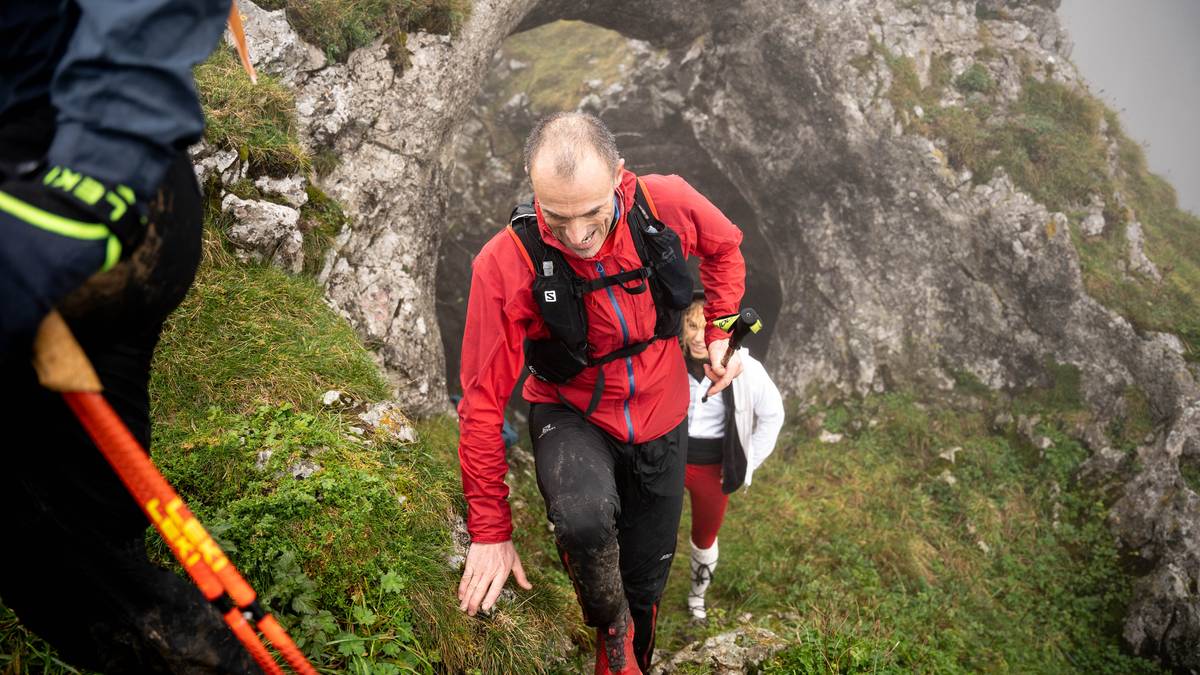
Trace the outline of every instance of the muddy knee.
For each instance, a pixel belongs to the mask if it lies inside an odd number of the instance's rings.
[[[568,498],[552,510],[551,519],[554,525],[554,533],[559,545],[568,552],[590,552],[599,550],[616,539],[616,504],[608,497],[597,497],[593,499],[583,498]]]

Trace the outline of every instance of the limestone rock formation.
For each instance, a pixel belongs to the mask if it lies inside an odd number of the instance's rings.
[[[300,213],[296,209],[283,205],[261,200],[245,200],[228,193],[221,201],[221,210],[232,215],[233,221],[227,235],[238,257],[243,260],[268,261],[292,273],[299,273],[304,265],[303,236],[299,228]]]
[[[654,673],[664,675],[683,672],[693,672],[698,669],[717,675],[741,675],[754,672],[766,660],[787,646],[787,642],[768,629],[750,626],[745,626],[706,639],[688,646],[668,658],[653,669]]]
[[[267,176],[260,176],[253,182],[256,188],[267,195],[278,197],[292,207],[299,208],[308,202],[308,197],[305,187],[305,180],[300,176],[289,176],[278,178]]]
[[[339,164],[319,182],[319,187],[344,205],[354,225],[341,233],[327,257],[320,278],[330,302],[347,318],[383,364],[401,405],[415,415],[446,409],[445,363],[435,318],[434,275],[447,196],[445,187],[450,141],[499,44],[536,0],[476,2],[457,39],[420,33],[409,35],[407,67],[396,64],[382,41],[353,53],[345,64],[330,64],[288,26],[283,11],[267,12],[248,2],[240,3],[255,65],[295,87],[302,139],[311,147],[336,154]]]

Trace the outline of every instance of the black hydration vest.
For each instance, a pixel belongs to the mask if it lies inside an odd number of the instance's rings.
[[[565,260],[562,252],[542,240],[535,211],[531,203],[519,204],[511,214],[510,228],[528,256],[535,276],[532,288],[534,298],[551,337],[543,340],[526,339],[524,345],[525,365],[531,374],[541,380],[555,384],[566,384],[586,368],[601,365],[642,352],[655,340],[678,338],[683,312],[692,302],[693,285],[678,235],[655,217],[646,199],[639,179],[636,187],[634,204],[627,216],[631,237],[643,267],[591,280],[580,278]],[[650,290],[656,310],[655,334],[650,339],[625,346],[604,355],[593,355],[587,340],[588,324],[583,298],[586,294],[614,286],[634,296]],[[590,415],[598,404],[604,381],[601,369],[586,415]]]

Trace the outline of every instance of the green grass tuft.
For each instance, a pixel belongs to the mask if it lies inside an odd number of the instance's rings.
[[[987,7],[982,3],[976,3],[975,15],[978,20],[1008,20],[1009,16],[1007,12],[1003,10],[991,9]]]
[[[1175,191],[1164,179],[1149,172],[1143,148],[1124,135],[1114,113],[1107,114],[1110,135],[1116,138],[1121,175],[1116,186],[1129,203],[1126,212],[1117,208],[1114,200],[1109,200],[1105,215],[1108,225],[1104,235],[1094,240],[1077,240],[1088,290],[1093,297],[1124,315],[1139,329],[1173,333],[1182,339],[1188,360],[1200,361],[1200,226],[1200,217],[1179,208]],[[1147,254],[1157,265],[1164,278],[1161,284],[1123,272],[1125,255],[1124,224],[1136,220],[1142,224]]]
[[[14,613],[0,602],[0,671],[6,675],[60,675],[86,673],[71,666],[60,659],[56,651],[45,642],[22,625]]]
[[[575,109],[581,98],[591,91],[587,84],[588,80],[601,80],[601,89],[617,81],[625,68],[632,64],[633,58],[621,34],[579,21],[557,21],[510,37],[503,45],[504,57],[522,62],[527,66],[512,74],[502,88],[502,100],[521,93],[527,94],[534,110],[539,113]]]
[[[237,152],[241,160],[249,163],[251,174],[281,175],[307,172],[311,163],[307,153],[301,146],[297,135],[294,94],[271,76],[259,73],[258,84],[251,84],[235,53],[229,48],[219,47],[209,59],[195,68],[195,79],[206,117],[205,139],[213,146]]]
[[[341,389],[366,400],[386,395],[386,385],[369,353],[358,343],[351,328],[325,307],[321,290],[311,279],[289,276],[272,267],[236,265],[215,240],[218,235],[210,232],[206,244],[207,264],[202,266],[188,298],[169,319],[154,365],[151,390],[157,419],[182,423],[205,415],[213,404],[232,412],[247,413],[263,402],[286,402],[296,406],[312,405],[326,389]]]
[[[945,65],[933,58],[929,85],[922,88],[913,59],[893,54],[874,41],[870,53],[881,56],[893,79],[887,95],[908,130],[941,140],[949,164],[957,170],[969,169],[976,183],[988,182],[1002,168],[1016,185],[1052,211],[1067,213],[1074,225],[1071,229],[1088,294],[1128,319],[1139,330],[1172,333],[1182,338],[1187,360],[1200,361],[1200,218],[1179,208],[1174,190],[1165,180],[1148,172],[1143,149],[1123,134],[1116,114],[1084,90],[1032,77],[1032,66],[1027,66],[1023,88],[1018,100],[1006,109],[993,99],[995,85],[985,67],[977,63],[954,79],[954,87],[971,94],[964,105],[943,107],[939,103],[945,84]],[[1147,253],[1164,277],[1160,284],[1129,271],[1125,226],[1135,220],[1142,225]],[[1097,197],[1105,201],[1106,230],[1100,237],[1084,238],[1077,227],[1090,202]],[[1113,172],[1109,162],[1109,143],[1116,143],[1118,171]],[[859,57],[854,66],[862,70],[873,60]],[[925,111],[921,118],[914,114],[917,105]],[[1118,194],[1126,201],[1126,208],[1119,208]]]
[[[1079,368],[1071,364],[1061,364],[1048,358],[1043,365],[1045,376],[1044,386],[1026,390],[1018,393],[1013,402],[1014,411],[1018,413],[1030,414],[1051,413],[1063,416],[1086,413],[1087,405],[1083,397],[1081,382],[1082,374]]]
[[[1107,430],[1108,435],[1116,448],[1131,452],[1135,451],[1138,446],[1144,443],[1148,435],[1155,431],[1157,419],[1146,394],[1142,388],[1137,386],[1128,386],[1123,396],[1124,410],[1122,415],[1113,419]]]
[[[995,83],[987,69],[981,64],[975,63],[957,77],[954,81],[955,87],[966,93],[978,93],[987,94],[994,90]]]
[[[417,424],[418,443],[402,445],[377,438],[365,443],[349,430],[351,420],[329,411],[302,412],[287,404],[262,405],[249,414],[231,414],[213,407],[206,418],[183,428],[174,426],[159,433],[155,460],[303,649],[319,667],[338,672],[432,672],[444,668],[454,673],[477,667],[489,672],[539,672],[555,650],[556,614],[570,600],[543,583],[532,592],[520,592],[484,622],[458,613],[455,592],[459,573],[446,563],[450,554],[449,517],[460,507],[456,467],[444,461],[455,441],[453,420],[437,419]],[[294,479],[289,468],[304,460],[321,466],[310,478]],[[161,561],[169,555],[155,539]]]
[[[1091,98],[1060,84],[1028,79],[1019,99],[998,124],[992,118],[994,111],[985,101],[964,106],[928,109],[928,125],[919,130],[946,140],[948,160],[955,169],[971,168],[977,182],[988,182],[999,168],[1003,168],[1018,186],[1052,210],[1065,212],[1074,206],[1088,203],[1092,195],[1110,194],[1112,189],[1108,176],[1104,141],[1099,132],[1103,108]],[[960,88],[985,86],[982,79],[970,75],[969,69],[955,81]]]
[[[470,618],[457,610],[456,590],[460,572],[448,563],[453,551],[450,523],[464,511],[456,459],[457,433],[455,420],[438,418],[413,424],[418,440],[405,443],[356,432],[358,406],[343,412],[324,408],[319,401],[325,389],[339,389],[366,403],[387,394],[383,378],[349,327],[328,308],[312,280],[288,276],[270,267],[238,264],[221,247],[217,231],[206,233],[205,259],[192,292],[167,324],[156,358],[151,385],[154,460],[317,667],[324,672],[366,673],[435,672],[545,672],[572,645],[572,624],[561,619],[574,605],[569,588],[547,578],[542,569],[531,569],[534,591],[516,591],[487,618]],[[5,610],[0,617],[0,641],[10,672],[75,672],[58,665],[54,651],[31,635]],[[153,558],[172,566],[170,552],[152,531],[147,536]],[[306,464],[316,472],[299,479],[295,470]]]
[[[304,272],[314,276],[319,273],[326,253],[332,244],[334,239],[344,226],[349,225],[349,219],[338,202],[311,183],[305,188],[309,199],[301,209],[301,214],[304,225],[303,241],[304,263]]]
[[[389,46],[397,63],[407,62],[406,43],[407,33],[417,31],[445,34],[456,32],[462,24],[470,10],[470,0],[269,0],[261,4],[268,9],[286,9],[289,22],[304,40],[322,49],[330,61],[344,62],[355,49],[369,45],[381,36]]]
[[[1180,462],[1180,471],[1186,486],[1194,492],[1200,495],[1200,458],[1192,457],[1181,457]]]

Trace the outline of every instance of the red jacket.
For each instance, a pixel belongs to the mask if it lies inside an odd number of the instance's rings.
[[[512,528],[505,481],[507,465],[501,434],[503,411],[523,368],[523,342],[526,336],[537,339],[549,336],[532,295],[533,274],[517,242],[503,229],[475,257],[462,349],[459,453],[464,491],[469,506],[468,528],[474,542],[493,543],[509,540]],[[677,426],[686,416],[690,389],[679,344],[674,340],[656,340],[642,353],[606,364],[603,396],[590,420],[613,437],[630,444],[655,439]],[[642,178],[647,197],[659,219],[679,234],[685,256],[701,257],[700,272],[706,295],[705,315],[708,319],[737,312],[744,290],[744,261],[739,248],[743,234],[719,210],[678,176],[648,175]],[[585,295],[589,343],[597,356],[654,336],[656,314],[650,293],[631,295],[613,286],[611,295],[603,290]],[[634,201],[635,175],[625,170],[618,192],[622,212],[617,225],[595,257],[585,260],[576,256],[552,235],[537,208],[539,229],[544,242],[559,249],[577,274],[585,279],[641,267],[625,218]],[[530,402],[559,402],[557,388],[571,404],[586,410],[596,381],[598,368],[588,368],[568,384],[556,386],[531,377],[524,382],[523,397]],[[707,343],[729,336],[710,324],[706,332]]]

